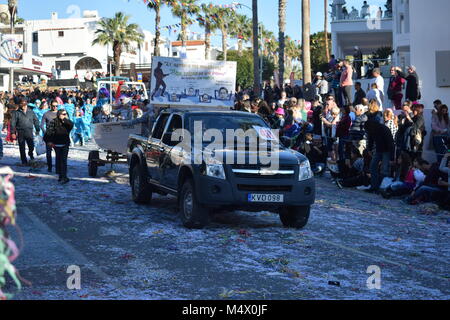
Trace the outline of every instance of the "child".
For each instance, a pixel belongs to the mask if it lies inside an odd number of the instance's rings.
[[[275,114],[277,118],[274,124],[273,129],[277,129],[280,130],[284,127],[285,121],[284,117],[285,115],[285,110],[282,108],[278,108],[275,112]]]
[[[74,146],[79,140],[81,146],[85,145],[84,144],[84,134],[86,130],[86,128],[84,120],[82,116],[81,110],[77,110],[75,114],[74,125],[73,137],[72,137]]]

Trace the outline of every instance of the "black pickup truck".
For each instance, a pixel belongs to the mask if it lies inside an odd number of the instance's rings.
[[[177,196],[181,220],[186,228],[201,228],[208,224],[210,210],[241,210],[254,212],[267,211],[278,213],[284,227],[303,228],[307,223],[310,212],[310,206],[315,202],[315,184],[310,165],[306,157],[281,145],[276,137],[270,140],[271,145],[265,140],[267,155],[278,162],[276,168],[254,157],[254,145],[250,145],[248,140],[229,147],[224,143],[221,152],[223,161],[219,161],[214,156],[218,150],[210,151],[209,147],[210,143],[194,141],[198,137],[211,130],[224,133],[228,130],[240,130],[245,131],[253,128],[266,133],[270,128],[262,118],[254,114],[232,111],[215,111],[173,110],[161,112],[154,124],[149,137],[131,135],[128,144],[128,159],[130,182],[133,200],[139,204],[150,204],[153,193]]]

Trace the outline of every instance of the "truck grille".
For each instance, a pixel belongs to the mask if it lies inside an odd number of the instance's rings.
[[[294,177],[295,171],[295,166],[281,166],[276,170],[269,170],[269,167],[265,167],[258,165],[232,165],[232,171],[235,177],[240,178],[248,178],[271,179],[290,179]]]
[[[248,185],[238,184],[238,190],[242,191],[259,192],[291,192],[292,190],[292,186],[283,186],[263,185]]]

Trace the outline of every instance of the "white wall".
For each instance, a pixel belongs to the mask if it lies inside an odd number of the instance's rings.
[[[442,100],[445,104],[450,105],[450,87],[444,88],[440,88],[436,86],[436,64],[435,51],[450,50],[450,29],[447,24],[448,18],[450,11],[450,0],[435,0],[431,1],[415,0],[410,0],[410,13],[411,29],[410,33],[411,45],[411,63],[416,66],[422,85],[422,98],[421,102],[425,105],[425,117],[427,125],[427,130],[429,134],[426,139],[428,144],[431,131],[431,111],[433,107],[432,102],[437,99]],[[424,155],[431,159],[434,155],[431,151]]]

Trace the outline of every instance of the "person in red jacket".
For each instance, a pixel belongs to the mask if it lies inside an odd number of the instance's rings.
[[[397,67],[392,67],[390,73],[391,71],[391,76],[388,89],[388,98],[390,99],[396,110],[400,110],[402,106],[403,92],[403,87],[405,83],[405,79],[401,77],[400,72],[401,74],[401,68]]]
[[[338,150],[339,160],[342,160],[341,161],[345,159],[345,155],[346,145],[350,142],[349,131],[352,124],[352,121],[350,115],[350,106],[346,105],[343,109],[342,107],[342,114],[343,114],[341,119],[338,123],[336,127],[336,137],[339,138],[338,146]]]

